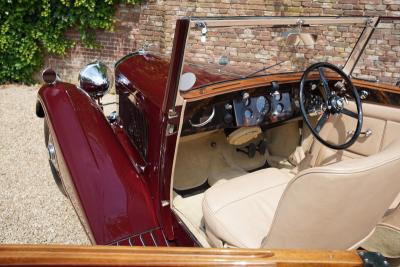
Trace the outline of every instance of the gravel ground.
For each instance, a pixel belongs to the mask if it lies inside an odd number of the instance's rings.
[[[36,94],[39,86],[30,87],[15,85],[0,86],[0,121],[3,126],[0,132],[0,243],[52,243],[91,244],[85,232],[79,221],[69,200],[60,193],[52,177],[48,163],[48,158],[43,136],[43,119],[37,118],[35,112]]]

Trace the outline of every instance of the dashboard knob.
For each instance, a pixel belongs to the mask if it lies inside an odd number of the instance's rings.
[[[273,98],[277,101],[280,101],[281,99],[281,95],[279,91],[274,91],[272,94]]]
[[[226,113],[224,116],[224,122],[227,124],[231,124],[233,121],[233,117],[230,113]]]
[[[230,110],[232,110],[232,105],[228,103],[226,104],[225,105],[225,109],[229,111]]]
[[[245,92],[242,94],[242,100],[245,106],[248,106],[250,103],[250,97],[249,93]]]

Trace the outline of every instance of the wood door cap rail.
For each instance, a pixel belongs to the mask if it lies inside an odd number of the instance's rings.
[[[283,266],[287,267],[296,266],[344,266],[348,267],[363,266],[363,262],[356,251],[330,251],[300,250],[230,249],[187,248],[145,247],[86,246],[55,245],[0,245],[0,265],[31,266],[129,266],[164,267],[175,266],[179,267],[194,266],[198,267],[225,266]]]

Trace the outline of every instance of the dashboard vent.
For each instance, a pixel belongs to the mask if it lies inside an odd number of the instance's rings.
[[[133,144],[141,155],[145,160],[147,159],[148,145],[148,124],[146,119],[144,115],[140,109],[136,105],[136,103],[130,99],[129,94],[120,94],[119,107],[119,114],[122,121],[123,127]]]

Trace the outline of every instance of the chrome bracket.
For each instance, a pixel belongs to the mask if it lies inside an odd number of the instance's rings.
[[[167,200],[162,200],[161,202],[161,206],[164,207],[171,205],[169,204],[171,203]]]
[[[173,108],[168,110],[168,121],[166,129],[166,135],[169,136],[175,134],[177,131],[176,119],[179,117],[179,113]]]
[[[195,24],[196,27],[200,29],[207,28],[207,26],[205,22],[203,21],[196,21]]]
[[[169,136],[170,136],[176,133],[177,132],[177,128],[176,125],[169,123],[168,122],[166,129],[166,135]]]
[[[200,29],[201,29],[201,42],[204,43],[206,42],[208,30],[206,23],[203,21],[197,21],[195,24],[196,27]]]
[[[375,29],[376,28],[375,25],[375,20],[372,18],[368,18],[366,22],[366,26],[369,27],[371,27]]]
[[[300,34],[301,30],[301,29],[304,24],[304,20],[302,19],[298,19],[296,23],[298,26],[298,31]]]
[[[169,109],[168,114],[168,119],[174,119],[178,117],[179,116],[178,111],[177,113],[175,109]]]

